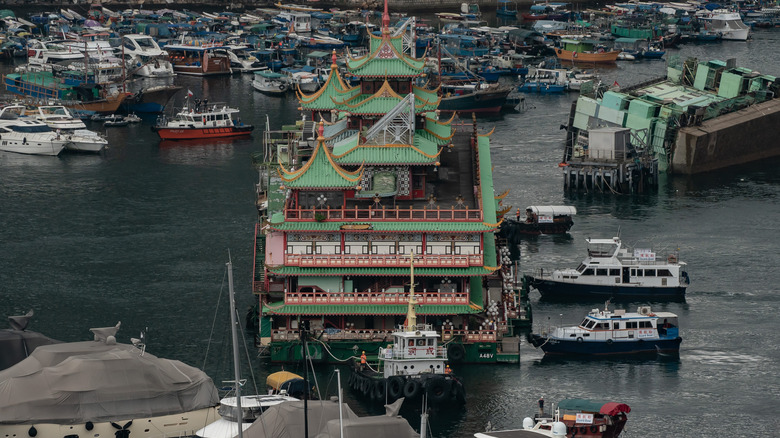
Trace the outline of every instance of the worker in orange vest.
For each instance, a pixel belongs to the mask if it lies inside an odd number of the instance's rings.
[[[366,355],[365,351],[362,351],[362,353],[360,357],[361,363],[361,370],[366,368]]]
[[[451,374],[452,372],[452,371],[449,365],[446,365],[445,370],[445,374]]]

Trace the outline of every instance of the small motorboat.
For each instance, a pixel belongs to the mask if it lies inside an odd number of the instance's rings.
[[[536,275],[525,276],[530,286],[538,290],[544,299],[581,299],[594,298],[603,299],[628,298],[679,299],[683,297],[690,280],[685,270],[686,262],[679,261],[677,252],[659,260],[651,249],[634,248],[633,252],[624,247],[619,236],[611,239],[586,239],[588,246],[588,256],[576,269],[570,268],[547,272],[541,271]]]
[[[141,117],[137,116],[137,115],[133,113],[125,116],[124,115],[124,120],[125,120],[129,123],[139,123],[142,121]]]
[[[252,82],[252,86],[257,90],[263,93],[271,95],[282,95],[286,94],[290,87],[289,83],[285,75],[268,70],[262,70],[254,73],[254,79]]]
[[[531,341],[534,346],[543,350],[546,355],[563,355],[584,357],[649,353],[654,354],[678,354],[682,339],[679,335],[678,316],[670,312],[653,312],[650,306],[640,306],[635,313],[619,309],[610,312],[607,302],[603,310],[593,309],[578,326],[558,327],[550,327],[537,334],[531,334]]]
[[[120,127],[127,126],[130,122],[120,115],[110,115],[104,119],[103,123],[105,127]]]

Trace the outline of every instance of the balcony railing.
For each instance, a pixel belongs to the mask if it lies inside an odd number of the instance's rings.
[[[446,342],[458,336],[464,343],[489,342],[495,342],[498,338],[498,333],[503,332],[500,326],[496,329],[465,330],[446,329],[442,330],[442,342]]]
[[[286,292],[285,297],[285,304],[401,304],[406,305],[409,300],[409,294],[401,292]],[[429,292],[415,293],[415,298],[419,304],[469,304],[469,292],[453,292],[449,293]]]
[[[303,255],[294,254],[285,256],[285,266],[312,267],[409,267],[412,259],[407,255],[338,255],[334,254],[326,255]],[[483,255],[419,255],[414,258],[414,267],[460,267],[483,266]]]
[[[478,222],[483,220],[482,210],[477,209],[457,208],[439,209],[401,208],[397,206],[393,208],[355,208],[311,208],[307,209],[299,208],[285,208],[285,220],[294,221],[329,220],[338,221],[407,221],[411,220],[418,221],[462,221],[466,222],[473,221]]]
[[[392,341],[392,334],[394,330],[351,329],[335,331],[331,330],[325,331],[315,331],[314,335],[323,341],[353,340],[374,341],[387,343]],[[451,339],[455,336],[459,336],[462,343],[497,342],[500,336],[498,331],[494,330],[443,330],[441,341],[445,342]],[[271,341],[296,341],[300,339],[298,330],[280,329],[276,329],[271,331]]]

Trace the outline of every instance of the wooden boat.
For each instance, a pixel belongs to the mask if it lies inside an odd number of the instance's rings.
[[[514,236],[519,235],[562,234],[567,233],[573,225],[572,216],[576,215],[576,208],[569,206],[530,206],[526,208],[526,215],[523,219],[520,214],[520,209],[517,210],[516,219],[506,218],[501,226],[500,231],[504,236],[510,239]]]
[[[169,120],[164,117],[159,118],[157,123],[152,129],[164,140],[184,140],[240,137],[249,136],[253,129],[253,125],[244,125],[238,118],[234,119],[239,113],[238,109],[228,107],[223,104],[213,104],[209,105],[207,101],[202,102],[198,100],[194,103],[188,97],[187,104],[173,119]]]
[[[171,44],[165,46],[165,50],[169,53],[170,60],[173,65],[175,72],[180,74],[204,76],[219,75],[228,75],[232,73],[229,56],[226,48],[222,46],[205,44],[201,45]]]
[[[610,50],[599,46],[597,41],[582,40],[562,39],[561,42],[562,47],[556,48],[555,52],[558,59],[573,62],[596,63],[613,63],[618,59],[619,50]]]

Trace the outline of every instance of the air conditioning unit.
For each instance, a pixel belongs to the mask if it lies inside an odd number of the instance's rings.
[[[279,154],[282,155],[286,155],[289,153],[289,149],[288,146],[280,146],[279,149]]]
[[[639,308],[639,313],[642,315],[647,315],[651,313],[651,308],[648,306],[643,306]]]

